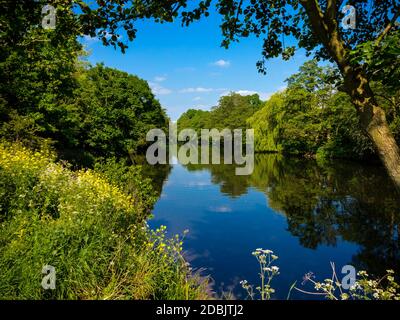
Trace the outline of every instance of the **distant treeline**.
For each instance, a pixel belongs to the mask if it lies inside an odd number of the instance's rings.
[[[222,97],[217,106],[208,111],[190,109],[177,120],[179,129],[192,128],[198,131],[202,128],[232,129],[241,128],[255,128],[255,152],[276,152],[308,156],[317,156],[323,158],[343,158],[370,159],[376,157],[372,144],[360,126],[356,112],[347,95],[339,90],[341,85],[337,81],[336,70],[329,66],[319,66],[317,60],[310,60],[300,67],[299,72],[286,79],[287,89],[276,93],[265,103],[260,100],[258,95],[244,96],[235,93]],[[385,109],[389,123],[397,141],[400,142],[400,90],[393,92],[379,83],[374,83],[374,88],[380,103]]]

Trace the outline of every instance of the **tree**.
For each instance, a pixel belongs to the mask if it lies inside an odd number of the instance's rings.
[[[298,47],[305,48],[308,54],[313,55],[319,59],[327,59],[337,64],[342,82],[341,89],[347,93],[356,109],[361,125],[372,141],[387,171],[398,188],[400,188],[400,151],[387,123],[384,110],[379,104],[371,87],[370,81],[374,75],[381,78],[388,74],[393,67],[391,56],[398,60],[395,49],[400,27],[396,24],[400,15],[400,0],[375,1],[357,0],[261,0],[217,0],[216,6],[223,19],[221,27],[224,38],[222,45],[226,47],[240,38],[252,35],[264,38],[262,58],[257,64],[260,71],[265,72],[265,60],[281,55],[285,59],[292,57],[297,48],[285,46],[285,38],[291,36],[297,39]],[[183,25],[187,25],[196,20],[208,15],[212,0],[199,0],[188,8],[189,0],[98,0],[93,4],[88,4],[84,1],[64,0],[40,1],[31,3],[35,10],[40,10],[45,3],[54,4],[66,15],[73,18],[68,26],[82,35],[97,36],[107,45],[119,46],[123,52],[126,47],[120,36],[120,30],[124,30],[130,40],[134,39],[137,31],[133,23],[142,19],[153,19],[159,23],[170,22],[181,16]],[[353,6],[357,15],[357,25],[355,29],[343,30],[340,26],[340,21],[343,16],[341,12],[344,4]],[[24,1],[17,0],[16,3],[23,6]],[[391,77],[391,82],[399,80]],[[363,50],[363,46],[369,47]]]
[[[263,152],[278,151],[293,154],[316,155],[320,158],[364,158],[371,155],[371,143],[361,130],[357,120],[357,115],[348,97],[345,93],[337,91],[331,80],[336,70],[330,66],[321,67],[316,60],[306,61],[299,69],[299,72],[289,77],[286,81],[288,85],[285,91],[276,93],[268,100],[263,108],[247,120],[249,126],[255,129],[255,150]]]
[[[46,144],[52,144],[63,158],[79,165],[92,165],[94,158],[111,156],[124,157],[143,151],[147,143],[145,139],[148,130],[155,127],[165,129],[167,121],[166,115],[145,81],[127,73],[101,66],[85,68],[79,57],[85,54],[77,37],[83,34],[84,24],[80,21],[85,16],[75,14],[77,2],[66,0],[48,1],[57,10],[55,29],[48,29],[41,27],[42,9],[48,3],[44,1],[33,1],[29,2],[17,0],[4,2],[4,6],[0,14],[0,25],[5,26],[0,33],[0,113],[0,137],[9,141],[17,141],[36,150]]]
[[[77,34],[72,27],[70,28],[72,17],[60,14],[58,27],[54,30],[47,30],[41,27],[41,12],[38,8],[38,2],[17,1],[2,1],[2,9],[0,13],[0,23],[1,27],[0,38],[0,134],[10,140],[16,140],[35,148],[52,140],[60,140],[63,135],[62,128],[74,127],[69,116],[71,105],[71,95],[77,84],[74,74],[76,70],[78,55],[82,53],[81,46],[77,40]]]
[[[114,156],[119,158],[140,153],[149,144],[146,140],[146,134],[150,129],[157,128],[166,130],[168,119],[159,102],[155,98],[147,82],[125,72],[103,66],[99,64],[84,71],[79,78],[79,86],[76,93],[76,104],[80,121],[78,140],[74,145],[74,149],[81,149],[95,157],[107,157]]]
[[[246,119],[251,116],[261,109],[263,103],[257,94],[243,96],[233,92],[228,95],[221,97],[217,106],[213,107],[211,111],[190,109],[183,113],[178,120],[178,126],[180,130],[187,128],[195,129],[199,137],[202,129],[210,129],[215,128],[219,130],[222,130],[226,128],[231,129],[246,129]]]
[[[201,133],[201,131],[199,130],[203,129],[210,128],[209,124],[211,119],[210,112],[208,111],[192,109],[189,109],[181,115],[177,122],[177,127],[178,125],[179,130],[188,129],[192,129],[196,131],[198,135],[199,137]]]
[[[285,46],[285,38],[291,36],[297,39],[298,47],[305,48],[308,54],[337,63],[342,82],[341,89],[347,93],[356,109],[361,125],[372,141],[382,161],[395,184],[400,188],[400,155],[399,148],[387,123],[385,113],[375,96],[370,84],[372,74],[385,75],[380,70],[387,70],[392,61],[383,54],[398,45],[394,42],[388,45],[385,40],[398,34],[399,28],[396,23],[400,15],[400,0],[375,1],[355,0],[344,1],[340,0],[262,0],[258,1],[228,0],[218,0],[216,6],[223,19],[221,27],[224,38],[222,45],[226,47],[240,38],[252,35],[264,38],[262,58],[257,64],[260,71],[265,72],[265,60],[281,55],[285,59],[291,58],[297,48]],[[131,39],[137,34],[132,22],[145,18],[153,18],[157,23],[171,22],[181,16],[183,25],[188,25],[192,22],[208,15],[212,0],[199,0],[196,5],[191,3],[187,10],[188,0],[163,1],[159,0],[146,1],[142,0],[97,0],[98,6],[86,6],[80,1],[76,2],[84,12],[80,16],[82,31],[87,34],[100,36],[105,44],[118,45],[124,50],[118,39],[118,27],[121,23]],[[343,16],[341,12],[344,4],[353,6],[357,15],[356,29],[343,30],[339,25]],[[365,56],[366,52],[379,52],[382,56],[377,64],[375,57],[370,64]],[[372,50],[358,50],[367,43]],[[104,36],[107,30],[111,35],[110,39]]]
[[[243,96],[237,93],[232,92],[228,95],[221,97],[217,106],[214,107],[211,112],[211,127],[216,128],[221,130],[225,128],[236,129],[246,129],[246,122],[247,118],[251,116],[261,108],[263,103],[260,99],[258,94],[249,95]]]

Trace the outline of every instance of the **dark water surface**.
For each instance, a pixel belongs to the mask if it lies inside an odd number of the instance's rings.
[[[213,289],[219,296],[223,292],[232,292],[236,298],[246,298],[239,281],[245,279],[257,286],[259,282],[257,261],[250,253],[257,248],[271,249],[279,258],[276,263],[282,273],[274,279],[272,285],[276,290],[275,298],[286,299],[291,284],[297,280],[297,285],[304,289],[310,289],[309,285],[301,286],[303,274],[312,271],[319,281],[331,276],[330,261],[335,262],[338,273],[344,265],[351,264],[358,270],[363,269],[380,276],[388,267],[400,272],[399,234],[400,212],[400,199],[382,168],[340,161],[322,165],[312,160],[285,159],[276,155],[256,155],[254,173],[249,176],[236,176],[233,165],[196,165],[184,166],[177,164],[173,166],[163,186],[161,196],[154,209],[154,217],[149,223],[151,227],[166,225],[170,234],[182,233],[186,228],[190,231],[184,242],[186,257],[194,268],[206,268],[203,274],[209,274],[215,281]],[[304,299],[316,298],[292,291],[291,298]]]

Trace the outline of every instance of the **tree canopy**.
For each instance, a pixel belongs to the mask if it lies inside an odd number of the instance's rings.
[[[209,15],[211,6],[215,6],[222,19],[221,30],[223,37],[222,46],[228,48],[231,43],[250,36],[262,38],[261,58],[257,64],[258,69],[265,74],[267,69],[266,60],[280,56],[285,60],[290,59],[298,48],[304,48],[309,55],[336,63],[339,71],[334,81],[340,89],[348,94],[364,131],[369,137],[393,181],[400,188],[400,151],[386,118],[385,108],[381,106],[371,86],[371,81],[379,81],[388,87],[399,88],[399,48],[398,44],[400,28],[398,22],[400,15],[400,0],[379,1],[357,0],[259,0],[198,0],[190,2],[186,0],[97,0],[92,2],[75,0],[41,0],[27,3],[22,0],[5,1],[1,19],[7,26],[0,36],[1,51],[0,55],[8,61],[11,50],[30,49],[28,44],[43,40],[31,34],[32,26],[40,23],[42,6],[49,4],[56,7],[58,24],[51,36],[55,42],[62,42],[70,36],[88,36],[100,38],[104,45],[118,46],[123,53],[127,47],[127,41],[136,38],[136,23],[144,19],[149,19],[162,23],[180,20],[184,26]],[[351,6],[356,14],[355,27],[343,29],[341,21],[345,16],[345,6]],[[294,45],[287,45],[289,39],[295,39]]]
[[[79,111],[79,137],[78,147],[98,157],[116,156],[121,157],[141,151],[147,146],[146,137],[147,131],[154,128],[167,129],[167,117],[159,102],[155,98],[147,82],[128,73],[98,65],[83,72],[79,79],[79,87],[76,91],[76,106]]]
[[[154,96],[147,82],[127,73],[99,65],[94,67],[88,66],[79,58],[86,55],[77,37],[82,34],[84,22],[78,21],[85,18],[72,10],[77,5],[84,5],[74,1],[49,1],[57,10],[55,29],[45,29],[41,25],[43,1],[28,2],[27,1],[5,1],[0,17],[2,28],[0,35],[0,79],[0,133],[3,139],[20,142],[32,148],[40,148],[45,144],[53,145],[63,157],[76,163],[89,166],[94,159],[113,156],[124,157],[137,152],[142,152],[146,144],[145,135],[150,128],[166,128],[167,118],[165,112]]]
[[[299,68],[299,72],[287,78],[288,87],[284,91],[276,93],[268,100],[263,108],[247,120],[249,127],[255,128],[255,138],[256,150],[265,152],[276,151],[294,154],[316,154],[325,158],[335,157],[362,158],[369,157],[373,152],[372,144],[363,133],[357,119],[357,115],[348,96],[336,90],[330,80],[332,74],[335,74],[335,69],[331,67],[320,67],[315,59],[305,63]]]
[[[199,135],[201,129],[211,129],[215,128],[221,130],[226,128],[231,129],[245,129],[247,126],[246,119],[251,116],[261,108],[263,104],[258,95],[259,94],[248,95],[244,96],[233,92],[225,96],[222,96],[219,101],[217,106],[215,106],[209,111],[190,109],[181,115],[177,123],[180,130],[187,128],[193,128]]]

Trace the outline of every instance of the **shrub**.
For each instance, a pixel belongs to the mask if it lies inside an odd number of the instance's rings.
[[[38,152],[34,153],[19,146],[0,146],[0,299],[184,299],[207,298],[206,283],[197,276],[192,276],[180,253],[181,247],[179,238],[167,239],[164,228],[153,232],[147,227],[148,204],[140,199],[146,191],[151,200],[151,191],[137,186],[139,196],[126,194],[120,187],[107,181],[101,174],[91,170],[72,171],[60,164],[54,163],[52,155]],[[44,265],[54,266],[56,271],[56,288],[52,290],[44,290],[40,284],[44,275],[41,272]]]

